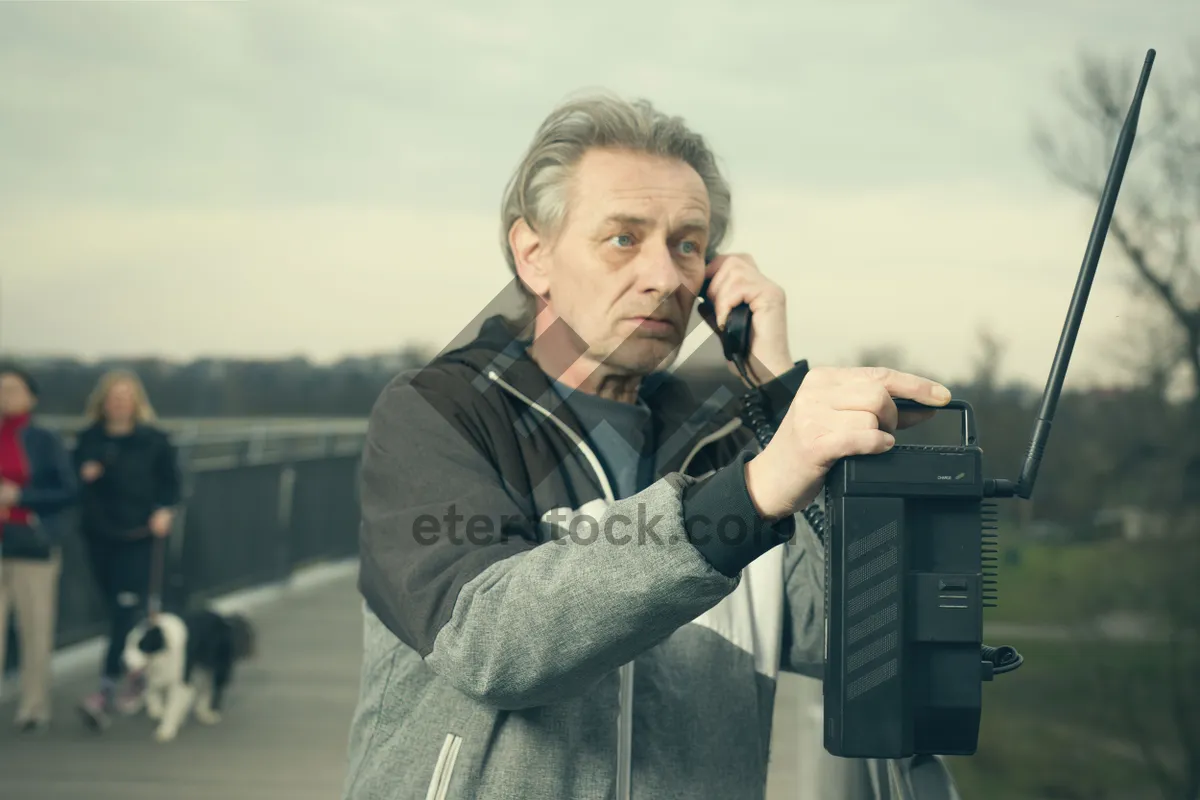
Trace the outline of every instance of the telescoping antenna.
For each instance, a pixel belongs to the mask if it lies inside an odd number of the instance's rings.
[[[1155,57],[1155,50],[1150,48],[1147,52],[1133,99],[1117,141],[1115,153],[1100,200],[1099,205],[1045,390],[1029,447],[1017,482],[1001,479],[994,480],[985,490],[986,496],[1030,498],[1048,439],[1073,348],[1080,326],[1088,297],[1107,234],[1126,167],[1136,134],[1142,102]]]

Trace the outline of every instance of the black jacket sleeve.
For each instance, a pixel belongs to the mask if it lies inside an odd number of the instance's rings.
[[[71,454],[73,467],[76,475],[80,474],[83,464],[90,460],[99,460],[99,455],[96,451],[96,438],[93,432],[93,426],[81,430],[76,434],[74,447]]]
[[[78,483],[68,452],[61,438],[55,432],[42,428],[31,428],[27,430],[26,449],[32,468],[31,480],[21,493],[20,505],[39,515],[47,515],[63,510],[75,502],[78,490]]]
[[[684,489],[682,501],[688,534],[692,542],[710,563],[724,575],[734,576],[770,549],[793,538],[798,523],[793,515],[771,523],[759,517],[747,489],[745,471],[747,463],[754,458],[761,445],[755,442],[731,463]],[[795,362],[791,369],[763,384],[761,390],[764,411],[774,431],[781,424],[808,370],[807,360]],[[713,524],[716,520],[741,519],[748,535],[731,537],[720,534]]]

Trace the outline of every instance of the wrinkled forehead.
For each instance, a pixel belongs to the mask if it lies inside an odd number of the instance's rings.
[[[707,188],[699,174],[689,165],[681,161],[640,153],[593,151],[585,155],[573,173],[569,193],[570,215],[587,228],[623,223],[707,232],[711,211]]]

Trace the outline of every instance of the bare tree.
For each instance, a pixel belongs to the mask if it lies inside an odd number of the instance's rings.
[[[1189,50],[1185,71],[1167,72],[1159,61],[1145,101],[1137,138],[1108,237],[1132,268],[1130,287],[1137,296],[1148,296],[1171,321],[1180,335],[1179,360],[1189,367],[1190,393],[1200,410],[1200,43],[1199,39]],[[1119,132],[1127,112],[1141,62],[1135,58],[1112,59],[1085,53],[1077,72],[1063,88],[1063,96],[1074,118],[1072,122],[1041,123],[1035,130],[1035,144],[1048,170],[1060,183],[1094,201],[1098,201]]]
[[[1165,800],[1200,800],[1200,697],[1194,680],[1200,665],[1200,595],[1195,588],[1195,570],[1200,568],[1200,334],[1200,43],[1197,39],[1182,69],[1164,70],[1161,59],[1146,97],[1139,133],[1110,228],[1106,255],[1115,251],[1128,264],[1127,283],[1141,312],[1132,321],[1123,341],[1124,366],[1134,373],[1144,403],[1128,397],[1128,412],[1138,420],[1109,441],[1116,450],[1108,476],[1136,489],[1144,505],[1166,523],[1155,540],[1143,544],[1122,568],[1124,591],[1109,583],[1097,588],[1102,612],[1136,597],[1137,611],[1153,616],[1164,633],[1157,659],[1097,665],[1096,669],[1122,719],[1126,738],[1135,747],[1147,776]],[[1071,122],[1043,123],[1035,129],[1035,143],[1047,169],[1061,184],[1097,203],[1141,64],[1139,57],[1105,58],[1086,54],[1062,93],[1073,118]],[[1184,393],[1191,403],[1172,406],[1173,378],[1181,369],[1186,377]]]
[[[1000,388],[1000,376],[1003,358],[1007,345],[994,331],[986,327],[982,327],[977,330],[978,353],[973,361],[971,377],[976,390],[983,393],[991,393]]]
[[[1186,334],[1172,318],[1163,312],[1161,302],[1152,297],[1142,296],[1134,298],[1128,309],[1121,316],[1123,324],[1111,337],[1109,349],[1113,366],[1117,367],[1130,382],[1145,389],[1165,402],[1185,399],[1193,386],[1193,376],[1184,356],[1187,346]]]

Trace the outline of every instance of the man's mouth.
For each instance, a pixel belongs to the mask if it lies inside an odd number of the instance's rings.
[[[645,329],[657,332],[663,332],[676,329],[675,323],[669,317],[651,316],[637,316],[632,318],[634,322]]]

